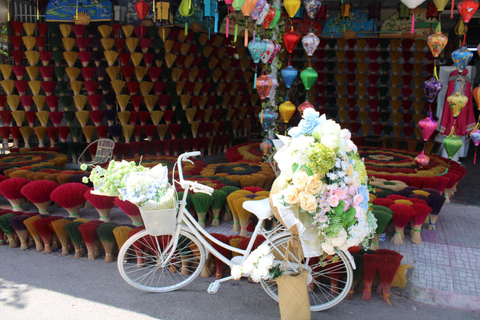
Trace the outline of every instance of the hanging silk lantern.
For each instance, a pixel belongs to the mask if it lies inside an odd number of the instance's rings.
[[[273,52],[270,57],[268,61],[268,63],[272,63],[281,48],[280,44],[274,43],[274,48]]]
[[[275,97],[275,92],[278,85],[278,79],[270,75],[266,75],[271,79],[272,83],[272,86],[268,94],[267,93],[267,98],[270,98]]]
[[[442,83],[434,77],[432,77],[424,82],[423,85],[423,89],[428,99],[429,103],[433,103],[435,100],[439,92],[441,91],[442,87]]]
[[[256,24],[258,25],[262,25],[265,20],[265,19],[270,11],[271,5],[267,3],[266,2],[261,12],[256,20]]]
[[[419,121],[418,125],[421,132],[423,138],[425,142],[428,141],[428,140],[435,131],[437,127],[437,122],[435,121],[430,117],[427,117]]]
[[[301,5],[301,1],[299,0],[284,0],[284,6],[290,18],[292,18],[296,15],[298,10],[299,10]]]
[[[468,24],[475,13],[479,7],[480,4],[478,0],[464,0],[457,3],[457,9],[462,18],[463,22],[466,24]]]
[[[259,63],[260,62],[262,54],[266,49],[266,43],[262,40],[260,38],[256,38],[256,39],[250,41],[248,45],[248,48],[251,55],[255,64]],[[255,65],[255,67],[254,89],[256,88],[257,70],[256,72],[257,66],[258,65]]]
[[[300,73],[300,76],[304,85],[306,90],[308,91],[313,85],[316,81],[318,77],[318,73],[313,69],[314,68],[308,67]]]
[[[430,161],[430,158],[426,155],[424,150],[422,150],[422,151],[415,159],[415,163],[421,168],[422,168],[428,165]]]
[[[303,0],[303,4],[306,12],[307,12],[307,14],[311,20],[314,20],[322,4],[321,1],[315,0]]]
[[[434,58],[434,75],[437,80],[438,78],[436,64],[436,60],[445,47],[448,42],[448,37],[441,32],[441,25],[439,22],[436,29],[436,32],[428,37],[427,42],[427,43]]]
[[[251,14],[258,1],[259,0],[246,0],[241,8],[242,12],[245,17],[249,17]]]
[[[256,87],[258,92],[261,99],[266,99],[272,87],[273,83],[271,79],[266,75],[262,75],[257,78],[256,83]]]
[[[313,33],[308,33],[307,35],[303,37],[302,42],[303,47],[307,54],[307,55],[311,57],[317,48],[320,42],[319,38]]]
[[[272,142],[270,140],[266,139],[264,139],[260,145],[260,149],[262,152],[263,156],[268,156],[272,148]]]
[[[295,80],[298,74],[298,72],[295,68],[291,66],[287,66],[287,67],[281,70],[281,72],[282,78],[287,88],[289,89]]]
[[[412,21],[411,30],[411,34],[414,34],[415,18],[415,14],[414,9],[418,7],[419,5],[425,1],[426,0],[401,0],[411,11],[412,9]]]
[[[232,7],[234,11],[238,13],[242,8],[245,2],[245,0],[234,0],[231,4]]]
[[[277,13],[277,9],[272,5],[269,10],[262,24],[265,29],[269,29],[270,27],[270,26],[275,18]]]
[[[258,0],[250,15],[252,20],[255,21],[258,19],[265,6],[266,2],[266,0]]]
[[[139,0],[134,6],[135,11],[140,19],[143,20],[145,19],[147,14],[148,14],[149,8],[149,4],[143,0]]]
[[[461,92],[457,91],[451,95],[447,98],[447,102],[449,103],[449,106],[453,114],[454,120],[455,118],[456,120],[460,113],[468,102],[468,97],[461,93]]]
[[[270,130],[274,127],[276,118],[277,118],[277,113],[274,111],[270,109],[265,109],[260,112],[258,116],[259,116],[260,122],[264,130],[268,132]]]
[[[296,109],[295,105],[291,102],[290,101],[286,101],[280,105],[278,109],[281,116],[285,124],[289,122],[289,121],[293,115],[295,113]]]
[[[447,153],[449,160],[447,167],[444,173],[438,175],[445,175],[448,171],[450,162],[462,146],[462,141],[457,135],[453,134],[452,134],[444,138],[444,139],[442,143]]]
[[[265,39],[263,41],[265,42],[266,48],[264,52],[262,53],[261,58],[262,62],[266,65],[269,61],[275,49],[275,45],[273,41]]]
[[[310,108],[315,109],[313,105],[308,101],[306,101],[304,102],[297,107],[298,112],[299,110],[300,116],[303,116],[303,112],[307,109]]]
[[[189,17],[193,15],[194,11],[194,6],[192,2],[192,0],[182,0],[178,9],[179,14],[184,17]],[[188,35],[188,22],[185,22],[185,35]]]
[[[300,39],[300,37],[293,31],[293,27],[292,26],[292,30],[288,32],[286,32],[283,36],[283,40],[287,50],[290,53],[292,53],[296,47]]]
[[[449,1],[450,0],[433,0],[434,5],[435,3],[436,8],[439,13],[443,12],[446,6]]]
[[[463,48],[458,49],[453,52],[451,56],[455,66],[456,66],[458,73],[461,75],[463,71],[469,63],[471,60],[473,56],[473,52],[469,51],[466,47],[461,47]]]
[[[480,143],[480,130],[475,130],[470,134],[473,142],[475,146],[475,153],[474,160],[474,164],[476,164],[476,160],[477,148]]]

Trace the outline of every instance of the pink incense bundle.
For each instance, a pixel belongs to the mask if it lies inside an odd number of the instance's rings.
[[[166,83],[164,82],[157,81],[152,79],[152,82],[154,82],[154,89],[155,93],[157,96],[161,96],[161,95],[163,91],[166,87]],[[159,75],[157,76],[161,76],[160,75],[163,70],[160,67]],[[153,76],[151,75],[150,75],[151,77]],[[150,71],[151,67],[149,70]],[[162,97],[158,97],[160,98]]]
[[[164,111],[165,111],[169,104],[170,104],[172,97],[168,95],[160,95],[159,97],[158,104],[161,110]],[[173,114],[172,116],[173,119]],[[173,113],[173,111],[171,112]]]
[[[19,95],[21,96],[25,95],[27,90],[28,90],[28,82],[25,80],[16,80],[14,83]]]
[[[99,85],[100,84],[96,81],[90,80],[89,81],[85,81],[83,84],[85,88],[87,91],[88,95],[92,95],[95,94],[96,91]]]
[[[11,56],[13,57],[15,64],[16,65],[21,65],[24,56],[24,52],[21,50],[12,50],[11,52]]]
[[[148,124],[143,127],[143,128],[147,137],[148,141],[152,141],[153,139],[153,137],[157,131],[157,127],[155,125],[151,124]]]
[[[52,52],[50,51],[41,51],[39,52],[41,61],[43,66],[48,66],[48,65],[50,61],[52,56]]]
[[[167,125],[168,125],[172,122],[174,115],[174,111],[172,110],[166,110],[164,111],[164,115],[163,117]]]
[[[46,254],[52,253],[53,252],[52,247],[52,237],[54,233],[54,232],[50,225],[52,221],[56,220],[57,217],[45,217],[34,221],[33,224],[38,233],[42,240],[44,245],[44,250],[42,251]]]
[[[52,77],[54,72],[54,68],[50,66],[42,66],[38,68],[42,76],[44,81],[50,81]]]
[[[10,130],[8,126],[3,126],[5,127],[0,127],[0,134],[3,140],[3,144],[8,143],[9,138],[10,134]]]
[[[96,127],[97,134],[100,139],[106,138],[108,131],[108,126],[104,125],[101,125]]]
[[[49,115],[50,119],[54,125],[54,128],[57,130],[55,135],[58,134],[58,128],[61,124],[63,117],[63,112],[59,111],[53,111],[49,113]],[[47,130],[48,132],[48,128],[47,126]]]
[[[81,73],[84,79],[84,81],[91,81],[95,75],[96,73],[96,71],[94,67],[91,67],[85,66],[81,68]],[[98,81],[96,84],[98,88]],[[87,88],[86,85],[85,87]],[[85,86],[85,83],[84,84]]]
[[[99,246],[96,248],[96,244],[98,246],[98,242],[99,240],[97,235],[96,230],[99,224],[104,223],[100,221],[91,221],[81,224],[78,229],[87,248],[88,260],[94,260],[98,255]]]
[[[13,177],[15,178],[10,178],[0,182],[0,193],[9,201],[13,208],[13,211],[22,211],[21,205],[24,201],[25,197],[20,191],[24,186],[31,182],[30,180],[23,178]]]
[[[50,81],[45,81],[41,83],[41,86],[44,91],[46,95],[46,96],[50,96],[55,90],[56,86],[56,82]]]
[[[104,116],[104,112],[100,110],[93,110],[92,112],[91,110],[89,114],[96,127],[100,126],[102,122]]]
[[[119,208],[132,220],[132,224],[135,226],[143,226],[143,220],[141,216],[140,211],[138,207],[132,203],[128,201],[124,201],[120,200],[118,197],[114,199],[114,204]]]
[[[389,207],[393,212],[393,219],[395,226],[395,234],[391,241],[394,244],[399,245],[403,245],[404,232],[404,228],[417,212],[411,207],[407,205],[401,204],[394,204]]]
[[[137,268],[143,268],[145,265],[145,259],[143,255],[144,255],[145,249],[145,245],[144,241],[138,240],[133,244],[134,250],[136,254],[137,260]],[[129,237],[131,237],[137,233],[144,230],[145,229],[143,226],[139,226],[129,231]]]
[[[84,37],[85,33],[86,26],[78,24],[79,25],[73,25],[71,26],[71,30],[73,31],[77,38],[79,38]]]
[[[54,147],[55,146],[55,142],[58,135],[58,128],[56,127],[46,127],[46,130],[49,137],[50,143],[50,147]]]
[[[164,141],[160,141],[156,140],[158,141],[154,141],[153,148],[154,146],[155,155],[158,156],[164,155],[164,151],[163,153],[164,147]]]
[[[140,108],[143,101],[143,96],[139,95],[135,95],[130,97],[130,101],[131,101],[135,111],[138,112]]]
[[[110,222],[110,218],[109,216],[110,212],[114,205],[114,197],[95,195],[90,192],[94,189],[88,189],[84,194],[85,199],[96,209],[99,214],[101,220],[106,222]]]
[[[131,77],[132,78],[135,71],[135,67],[130,65],[125,65],[121,67],[122,74],[123,74],[126,80],[127,81],[131,81]]]
[[[135,157],[136,157],[140,156],[140,152],[142,145],[140,142],[134,142],[129,144],[129,147],[133,153]]]
[[[419,203],[415,203],[412,207],[416,213],[413,217],[412,222],[412,227],[410,235],[411,236],[410,240],[418,246],[421,242],[421,228],[426,219],[432,211],[432,208],[425,204]],[[419,199],[414,199],[417,200],[421,200]]]
[[[52,95],[45,97],[45,100],[49,107],[51,112],[55,112],[57,109],[58,105],[59,97],[55,95]]]
[[[58,131],[61,142],[66,142],[69,134],[70,132],[70,128],[67,126],[60,126],[59,128],[58,126]]]
[[[103,97],[99,94],[91,94],[93,95],[88,95],[87,98],[92,108],[93,111],[98,110],[99,107]]]
[[[376,198],[375,200],[374,198],[373,204],[376,205],[387,207],[387,208],[394,204],[394,200],[385,198]]]
[[[125,45],[125,41],[127,40],[123,39],[114,39],[115,43],[115,46],[117,50],[119,53],[122,52]]]
[[[130,125],[136,125],[137,120],[139,116],[139,112],[137,111],[131,111],[130,114],[129,121]]]
[[[150,118],[150,112],[148,111],[139,111],[138,113],[138,117],[142,126],[146,124],[146,123]]]
[[[220,260],[216,258],[215,257],[216,263],[216,279],[221,279],[223,276],[224,263]],[[229,244],[230,240],[228,236],[221,234],[215,233],[211,233],[212,236],[216,239],[222,242],[222,243]],[[212,242],[213,247],[222,254],[226,257],[227,257],[231,256],[231,252],[229,250],[222,247]]]
[[[33,97],[29,95],[23,95],[25,96],[21,96],[20,99],[22,103],[23,107],[25,111],[30,111],[34,101],[33,102]]]
[[[140,141],[141,137],[142,134],[144,130],[144,126],[142,125],[135,125],[134,133],[135,141],[138,142]]]
[[[29,183],[22,187],[20,191],[22,195],[35,205],[38,209],[41,214],[49,214],[47,210],[52,201],[50,198],[50,195],[53,190],[59,186],[59,184],[53,181],[49,180],[37,180]]]
[[[80,51],[82,52],[78,52],[78,58],[79,58],[81,62],[83,67],[88,67],[90,61],[92,57],[92,53],[89,51]],[[84,78],[85,80],[85,77]]]
[[[89,38],[81,37],[75,39],[75,42],[80,52],[88,51],[87,50],[88,46],[90,42],[90,40]]]

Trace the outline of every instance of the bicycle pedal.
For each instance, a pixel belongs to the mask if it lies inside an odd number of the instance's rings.
[[[211,283],[208,288],[207,291],[210,294],[215,294],[218,290],[220,286],[221,283],[217,281],[215,281]]]

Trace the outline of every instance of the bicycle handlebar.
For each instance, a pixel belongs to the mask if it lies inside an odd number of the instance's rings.
[[[206,193],[210,195],[213,193],[214,189],[208,186],[199,183],[195,181],[190,181],[184,180],[183,173],[182,165],[182,161],[187,161],[192,163],[194,162],[188,158],[196,156],[201,155],[201,151],[192,151],[194,152],[189,152],[181,154],[178,158],[177,162],[179,177],[179,183],[183,189],[190,189],[194,192]]]

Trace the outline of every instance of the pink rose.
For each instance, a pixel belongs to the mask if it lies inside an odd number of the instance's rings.
[[[355,195],[353,198],[353,202],[355,206],[359,206],[362,202],[363,200],[363,196],[359,194]]]
[[[346,197],[346,193],[347,193],[345,189],[342,188],[338,188],[333,191],[333,194],[339,197],[339,199],[344,199]]]
[[[354,196],[357,192],[357,188],[353,186],[349,186],[348,189],[348,193],[350,196]]]
[[[362,215],[362,211],[360,207],[355,206],[354,209],[355,207],[356,213],[355,218],[358,219],[360,219]]]
[[[350,205],[347,201],[344,201],[344,205],[345,203],[344,207],[344,211],[347,211],[349,209]]]
[[[333,195],[328,198],[328,202],[331,207],[337,207],[339,203],[339,199],[340,200],[338,196],[334,195]]]

